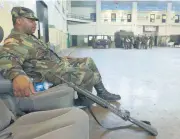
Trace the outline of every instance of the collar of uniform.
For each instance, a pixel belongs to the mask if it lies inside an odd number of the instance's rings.
[[[11,31],[11,34],[16,34],[20,35],[24,37],[29,37],[30,35],[23,33],[18,31],[13,28]]]

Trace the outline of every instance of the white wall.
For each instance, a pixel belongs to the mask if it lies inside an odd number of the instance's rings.
[[[0,25],[3,29],[4,31],[4,38],[3,40],[9,35],[11,31],[11,30],[13,27],[11,13],[12,7],[17,6],[22,6],[24,5],[24,1],[0,1],[0,6],[1,4],[0,9],[0,18],[1,16]],[[3,41],[2,42],[0,43],[2,46],[3,42]]]
[[[49,25],[53,25],[56,27],[54,28],[49,28],[49,38],[50,42],[57,46],[56,51],[61,51],[59,50],[67,47],[67,16],[66,17],[68,8],[66,1],[60,0],[58,1],[60,2],[53,0],[44,0],[45,2],[48,6],[48,11]],[[63,6],[64,8],[64,13],[63,10]]]
[[[89,24],[82,24],[72,25],[68,25],[69,33],[72,35],[92,35],[96,34],[96,24],[91,23]]]
[[[67,3],[67,12],[70,13],[71,13],[71,1],[70,0],[66,1]]]
[[[1,16],[0,25],[3,27],[5,35],[4,38],[6,38],[9,34],[12,28],[13,28],[12,24],[11,11],[12,7],[17,6],[23,6],[32,9],[35,13],[36,15],[36,0],[3,0],[5,1],[0,1],[0,6],[1,4],[0,11],[0,18]],[[67,26],[66,13],[63,13],[62,11],[62,7],[56,6],[58,7],[58,11],[55,6],[57,5],[57,1],[51,0],[44,0],[48,7],[48,12],[49,24],[54,25],[56,30],[57,30],[60,32],[58,36],[64,40],[60,40],[62,45],[62,41],[66,40]],[[66,5],[66,2],[63,3],[64,7],[68,7]],[[63,44],[63,48],[66,43],[65,41]],[[58,38],[57,40],[59,40]],[[37,32],[36,33],[37,35]]]
[[[139,35],[138,34],[142,35],[143,33],[143,25],[139,25],[135,26],[131,24],[127,25],[129,24],[101,24],[100,28],[97,28],[97,27],[96,23],[91,23],[89,24],[85,24],[69,25],[69,31],[71,35],[114,35],[115,32],[121,30],[133,31],[135,35]],[[175,35],[180,34],[180,25],[173,24],[175,25],[159,25],[159,28],[158,35],[163,36]]]
[[[81,16],[85,16],[90,18],[90,14],[93,13],[97,12],[96,11],[96,9],[92,7],[72,7],[71,9],[71,13],[74,14],[80,15]]]
[[[67,20],[66,15],[62,12],[62,8],[58,6],[56,6],[57,2],[56,4],[55,1],[50,0],[46,0],[46,4],[48,5],[48,13],[49,23],[50,25],[54,25],[57,29],[61,30],[66,33],[67,31]]]
[[[148,25],[151,24],[157,24],[162,25],[165,23],[162,23],[162,14],[166,14],[167,16],[167,12],[138,12],[137,15],[137,23],[140,24]],[[150,22],[150,16],[151,14],[155,14],[155,22],[153,23]],[[159,17],[159,19],[156,18]]]
[[[97,23],[92,23],[88,24],[83,24],[69,25],[69,31],[71,35],[114,35],[115,32],[121,30],[125,30],[132,31],[132,26],[130,25],[125,24],[117,25],[119,24],[113,25],[105,24],[101,24],[101,26],[98,30],[96,24]]]
[[[127,24],[120,24],[122,25],[117,24],[111,25],[105,24],[101,24],[101,28],[97,30],[100,31],[96,33],[98,34],[101,35],[99,34],[104,35],[102,34],[107,35],[114,35],[115,32],[121,30],[133,31],[132,30],[132,26]]]
[[[66,33],[67,31],[67,25],[66,18],[65,14],[62,13],[61,9],[58,11],[55,7],[55,3],[56,5],[55,1],[51,0],[46,0],[45,2],[48,6],[48,12],[49,24],[54,25],[57,29],[61,30]],[[13,6],[22,6],[32,9],[35,13],[36,15],[36,0],[23,0],[25,1],[18,0],[15,0],[11,1],[5,1],[0,3],[2,4],[4,8],[1,8],[0,10],[6,12],[6,16],[8,16],[5,18],[9,20],[7,22],[11,21],[11,14],[10,12]],[[5,20],[4,24],[6,22]],[[12,29],[12,26],[11,27]]]
[[[132,21],[134,21],[135,22],[128,23],[124,23],[120,22],[112,23],[111,21],[106,23],[103,22],[102,13],[103,13],[100,8],[99,6],[101,1],[97,1],[99,5],[97,5],[96,7],[96,11],[98,11],[97,16],[99,15],[99,21],[100,19],[99,23],[97,18],[97,23],[83,24],[73,25],[69,25],[69,30],[70,34],[75,35],[98,35],[102,34],[107,35],[113,35],[115,31],[121,30],[133,31],[135,35],[139,34],[143,34],[143,25],[159,26],[158,36],[159,35],[163,36],[170,35],[180,34],[180,23],[174,23],[174,19],[173,18],[174,14],[171,10],[172,5],[170,1],[168,4],[168,10],[166,11],[149,12],[151,11],[143,12],[138,12],[136,2],[133,3],[132,16]],[[74,13],[81,15],[84,14],[84,15],[88,15],[93,12],[92,9],[94,8],[89,8],[85,7],[81,8],[78,7],[72,8],[72,14],[74,10]],[[150,22],[150,14],[152,14],[159,15],[155,17],[155,22],[153,23]],[[167,16],[167,21],[166,23],[162,23],[162,14],[166,14]],[[110,13],[113,11],[106,11]],[[109,15],[109,20],[111,20],[110,16]],[[123,11],[124,14],[127,11]],[[158,17],[158,16],[159,16],[159,20]]]
[[[170,27],[169,33],[173,35],[179,35],[180,33],[180,26],[174,25]]]

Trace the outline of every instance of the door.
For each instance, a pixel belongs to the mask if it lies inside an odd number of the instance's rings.
[[[38,37],[41,38],[42,38],[42,39],[45,43],[49,42],[49,34],[48,19],[48,8],[46,4],[42,1],[40,0],[41,1],[36,1],[36,4],[37,16],[39,20],[38,26],[39,28],[38,33]]]
[[[96,22],[96,13],[90,13],[90,17],[93,22]]]
[[[77,35],[72,35],[72,46],[77,46]]]

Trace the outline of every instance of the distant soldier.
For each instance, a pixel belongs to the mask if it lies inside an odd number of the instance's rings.
[[[124,42],[124,37],[121,37],[121,47],[124,48],[125,47]]]
[[[148,36],[147,38],[146,33],[142,38],[142,45],[144,49],[147,49],[148,44],[147,46],[148,40]]]
[[[134,38],[135,37],[131,36],[131,49],[135,48],[134,47]]]
[[[153,36],[151,35],[149,39],[149,48],[153,49],[152,48],[153,44],[153,40],[154,40]]]
[[[128,37],[124,37],[124,48],[127,49],[128,49]]]
[[[139,34],[136,39],[137,47],[138,49],[142,48],[140,47],[141,43],[141,39]]]

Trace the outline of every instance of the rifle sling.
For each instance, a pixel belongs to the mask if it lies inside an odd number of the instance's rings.
[[[132,126],[134,124],[124,125],[126,126],[112,127],[108,127],[99,122],[94,113],[92,110],[91,106],[87,106],[88,110],[98,124],[102,127],[109,130],[115,130],[128,128]]]

